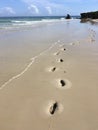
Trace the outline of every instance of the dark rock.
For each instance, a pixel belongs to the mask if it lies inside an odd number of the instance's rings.
[[[66,19],[71,19],[71,16],[68,14],[67,13]]]
[[[81,19],[85,19],[89,18],[94,19],[98,19],[98,11],[94,11],[96,12],[91,12],[81,13],[80,16],[81,14]]]

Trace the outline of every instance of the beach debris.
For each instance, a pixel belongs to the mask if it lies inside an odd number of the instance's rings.
[[[60,80],[60,83],[63,88],[66,84],[64,80]]]
[[[58,108],[58,102],[55,101],[50,107],[49,111],[52,116]]]

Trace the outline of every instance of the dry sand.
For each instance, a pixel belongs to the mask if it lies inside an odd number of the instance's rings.
[[[58,40],[51,45],[45,50],[38,54],[37,56],[33,57],[26,67],[17,75],[11,78],[1,86],[0,91],[0,130],[59,130],[97,130],[98,128],[98,81],[97,76],[98,78],[98,44],[97,46],[98,39],[93,38],[94,30],[90,29],[88,31],[88,37],[83,37],[79,35],[81,39],[74,40],[74,37],[70,42],[66,41],[66,38],[63,38],[63,40]],[[52,111],[52,114],[49,112]]]

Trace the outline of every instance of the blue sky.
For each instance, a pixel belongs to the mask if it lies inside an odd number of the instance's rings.
[[[85,12],[94,11],[98,10],[98,0],[0,0],[0,16],[32,16],[49,15],[66,15],[68,13],[72,15],[78,15],[82,12]]]

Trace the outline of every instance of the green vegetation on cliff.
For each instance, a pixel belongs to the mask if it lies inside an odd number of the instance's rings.
[[[93,12],[81,13],[81,19],[91,18],[92,19],[98,19],[98,11],[94,11],[96,12]]]

